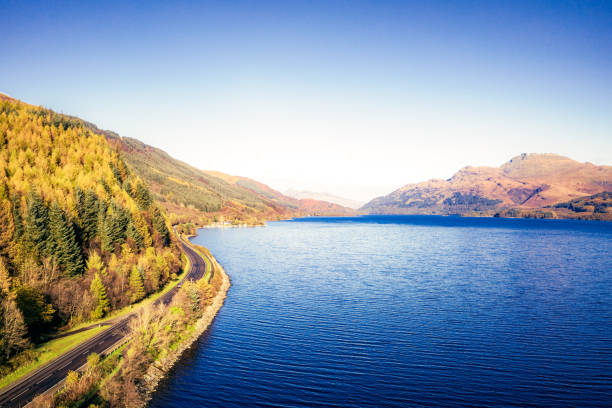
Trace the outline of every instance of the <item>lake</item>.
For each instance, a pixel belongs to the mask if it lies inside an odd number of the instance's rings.
[[[350,218],[311,218],[268,223],[266,227],[235,229],[202,229],[193,241],[210,249],[233,281],[226,302],[208,332],[184,355],[154,396],[151,407],[184,406],[233,407],[244,406],[288,407],[575,406],[611,406],[612,394],[612,223],[583,221],[411,216],[367,216]]]

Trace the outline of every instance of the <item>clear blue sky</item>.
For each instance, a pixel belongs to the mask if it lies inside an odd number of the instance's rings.
[[[600,164],[612,164],[612,1],[422,1],[331,1],[109,2],[4,1],[0,2],[0,90],[14,97],[87,119],[101,126],[152,144],[195,166],[256,178],[280,189],[291,187],[330,192],[365,200],[405,184],[435,177],[446,178],[463,165],[498,165],[521,152],[553,152]]]

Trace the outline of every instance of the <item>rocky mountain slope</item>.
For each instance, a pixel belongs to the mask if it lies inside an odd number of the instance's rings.
[[[361,210],[368,213],[399,214],[442,214],[483,215],[506,214],[508,210],[520,211],[523,216],[537,216],[538,211],[548,212],[551,217],[558,216],[551,205],[612,190],[612,166],[599,166],[589,163],[581,163],[565,157],[553,154],[521,154],[499,167],[464,167],[447,180],[434,179],[420,183],[406,185],[386,196],[377,198],[363,206]]]

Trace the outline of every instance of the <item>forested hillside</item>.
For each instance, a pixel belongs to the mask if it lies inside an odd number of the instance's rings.
[[[254,220],[256,214],[269,218],[285,217],[289,215],[288,209],[268,203],[252,192],[229,183],[219,178],[192,167],[171,157],[162,150],[149,146],[135,139],[115,136],[106,132],[110,143],[122,152],[135,172],[149,183],[156,198],[165,205],[172,217],[173,223],[190,221],[199,224],[205,224],[211,221],[225,219],[231,220],[238,219],[246,222]]]
[[[564,218],[595,219],[609,220],[612,221],[612,195],[612,191],[608,191],[601,193],[572,200],[568,202],[558,203],[551,207],[557,214],[563,214]]]
[[[129,170],[119,153],[113,150],[103,135],[95,133],[86,122],[0,95],[0,365],[6,370],[19,363],[19,354],[42,340],[59,327],[102,317],[111,311],[138,301],[148,294],[156,291],[180,270],[180,252],[169,229],[164,211],[158,206],[146,184]]]
[[[259,224],[266,220],[284,219],[298,216],[315,215],[354,215],[354,210],[339,205],[317,200],[300,200],[286,196],[264,184],[248,178],[228,175],[220,172],[200,170],[170,156],[166,152],[131,138],[119,136],[112,132],[96,130],[105,135],[113,146],[124,154],[125,159],[134,172],[151,186],[154,195],[166,209],[173,224],[186,223],[194,223],[198,225],[224,221],[234,223]]]

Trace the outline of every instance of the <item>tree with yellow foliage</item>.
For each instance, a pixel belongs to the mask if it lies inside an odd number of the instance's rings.
[[[168,270],[176,271],[180,265],[179,250],[172,241],[164,213],[155,201],[149,187],[128,168],[118,151],[111,147],[102,132],[92,125],[81,120],[7,98],[0,98],[0,233],[0,298],[4,312],[10,314],[14,328],[21,320],[30,339],[36,342],[54,327],[102,316],[111,310],[141,299],[150,291],[159,289],[168,279]],[[138,269],[138,260],[147,258],[147,264]],[[5,328],[0,324],[0,337],[4,336]],[[13,332],[12,338],[17,339],[19,330]],[[164,262],[156,261],[162,253]],[[15,346],[9,354],[17,352]]]

